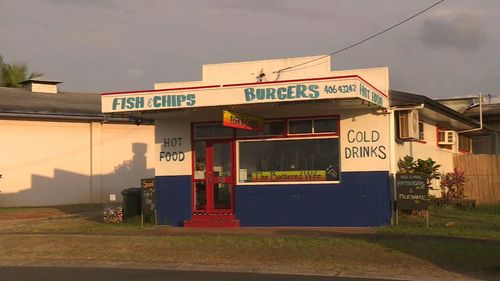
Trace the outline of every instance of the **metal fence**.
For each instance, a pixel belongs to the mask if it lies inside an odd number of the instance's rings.
[[[398,222],[399,226],[410,227],[426,227],[427,223],[430,228],[452,228],[464,230],[484,231],[494,233],[500,236],[500,203],[496,204],[478,204],[477,201],[471,199],[453,200],[434,199],[429,202],[429,207],[427,211],[399,211],[398,218]]]

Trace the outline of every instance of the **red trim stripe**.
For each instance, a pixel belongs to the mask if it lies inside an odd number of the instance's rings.
[[[357,75],[356,74],[357,78],[358,78],[363,81],[363,82],[367,84],[381,94],[387,98],[388,98],[388,96],[378,89],[361,77]]]
[[[222,85],[222,87],[226,87],[247,86],[255,85],[270,84],[277,84],[293,82],[294,82],[317,81],[335,79],[356,78],[358,78],[381,94],[386,97],[388,97],[388,96],[361,77],[358,75],[348,75],[344,76],[333,76],[329,77],[313,78],[296,79],[288,80],[274,81],[256,82],[248,83],[230,84],[226,84]]]
[[[110,95],[126,94],[147,93],[160,92],[177,91],[184,90],[207,89],[232,87],[245,86],[259,85],[280,84],[294,82],[316,81],[337,79],[358,78],[375,90],[380,94],[388,98],[388,96],[358,75],[347,75],[343,76],[337,76],[314,78],[294,79],[288,80],[259,82],[245,83],[229,84],[217,85],[201,86],[191,87],[171,88],[151,90],[144,90],[124,92],[112,92],[102,93],[101,96]]]

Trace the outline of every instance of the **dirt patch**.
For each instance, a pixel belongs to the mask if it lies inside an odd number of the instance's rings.
[[[65,215],[65,213],[60,211],[56,209],[48,208],[40,208],[34,209],[28,208],[30,209],[20,209],[12,211],[4,211],[0,212],[0,220],[28,220],[53,217]]]
[[[8,208],[0,208],[0,220],[31,220],[51,218],[68,216],[69,215],[92,216],[98,213],[102,212],[102,205],[98,204],[82,204],[80,205],[66,205],[62,206],[40,207],[30,207]]]

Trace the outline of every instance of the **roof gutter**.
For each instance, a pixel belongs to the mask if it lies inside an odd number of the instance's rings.
[[[129,123],[129,118],[111,118],[103,116],[99,116],[77,115],[63,115],[57,114],[59,115],[49,114],[40,114],[20,113],[4,112],[0,112],[0,117],[11,118],[35,118],[42,119],[65,120],[91,121],[107,122],[109,121],[124,122]]]
[[[377,110],[377,113],[381,114],[386,113],[391,113],[394,111],[400,111],[413,110],[420,109],[424,108],[424,104],[422,102],[422,104],[414,106],[407,107],[409,106],[404,107],[400,107],[394,106],[389,108],[391,109],[381,109]]]
[[[479,112],[480,122],[480,126],[481,127],[472,129],[456,132],[459,133],[464,133],[468,132],[479,131],[483,129],[483,122],[482,105],[482,95],[483,94],[479,93]]]

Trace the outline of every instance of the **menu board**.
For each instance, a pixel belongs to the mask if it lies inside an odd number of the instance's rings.
[[[156,209],[156,197],[155,178],[150,178],[146,179],[141,179],[141,199],[142,211],[145,216],[154,214],[154,212]]]
[[[396,208],[400,210],[428,210],[428,188],[426,182],[425,175],[421,174],[396,174]]]

